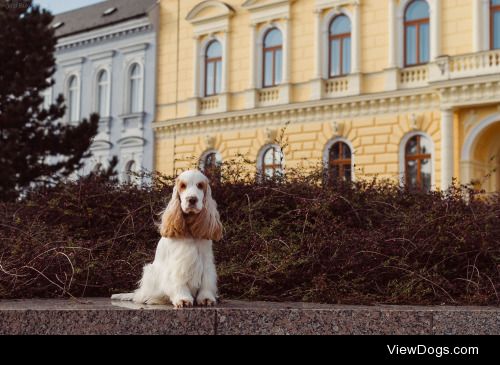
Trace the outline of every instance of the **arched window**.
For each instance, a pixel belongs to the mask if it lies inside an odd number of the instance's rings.
[[[328,157],[328,176],[331,182],[340,179],[347,181],[352,181],[352,152],[348,144],[340,141],[336,142],[330,147]]]
[[[423,0],[412,0],[406,8],[404,20],[405,54],[405,66],[409,66],[423,64],[429,61],[430,47],[429,24],[429,7],[427,1]]]
[[[108,72],[105,70],[100,70],[97,76],[97,94],[96,92],[97,100],[97,111],[101,117],[105,117],[109,116],[109,81]]]
[[[262,173],[264,177],[268,178],[280,176],[283,176],[284,170],[283,166],[284,160],[284,156],[282,150],[277,146],[271,146],[266,149],[262,155]]]
[[[69,78],[68,83],[68,103],[69,121],[74,122],[79,120],[79,104],[78,106],[79,100],[79,90],[77,77],[74,75]]]
[[[129,78],[129,112],[134,113],[141,112],[142,105],[141,104],[141,96],[142,79],[141,68],[139,64],[135,63],[130,67]]]
[[[211,181],[220,179],[221,172],[222,158],[221,154],[216,151],[211,151],[202,156],[201,166],[200,166],[203,172]]]
[[[490,0],[490,37],[491,49],[500,49],[500,0]]]
[[[221,90],[222,66],[222,49],[221,45],[218,41],[214,40],[207,45],[205,60],[205,96],[209,96],[218,94]]]
[[[332,19],[329,28],[329,77],[339,76],[349,74],[351,67],[351,23],[349,19],[346,15],[338,15]]]
[[[282,32],[276,28],[272,28],[265,33],[263,45],[263,87],[272,87],[280,84],[282,79]]]
[[[405,184],[407,188],[415,190],[430,191],[432,180],[432,166],[431,143],[429,139],[422,135],[415,135],[406,142],[405,149]]]

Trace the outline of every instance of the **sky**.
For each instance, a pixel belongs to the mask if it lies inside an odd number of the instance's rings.
[[[104,0],[34,0],[33,2],[38,5],[49,10],[54,14],[56,14],[67,11],[82,7],[103,1]]]

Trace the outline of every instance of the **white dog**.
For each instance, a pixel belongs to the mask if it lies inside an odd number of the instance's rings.
[[[192,306],[195,298],[198,305],[215,305],[217,294],[217,279],[212,248],[212,240],[220,240],[222,236],[222,228],[216,203],[212,198],[208,179],[200,172],[196,170],[189,170],[180,174],[176,180],[171,199],[162,215],[160,230],[162,237],[158,244],[153,263],[145,265],[138,289],[134,293],[113,294],[111,300],[130,300],[137,303],[156,304],[164,304],[170,301],[176,308]]]

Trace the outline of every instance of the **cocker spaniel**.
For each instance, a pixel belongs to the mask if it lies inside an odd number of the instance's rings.
[[[212,240],[220,240],[222,236],[222,227],[216,203],[211,196],[211,190],[207,177],[197,170],[190,170],[184,172],[177,177],[171,199],[161,216],[160,233],[162,237],[159,241],[153,263],[145,265],[138,289],[131,293],[125,293],[112,295],[111,300],[122,300],[148,304],[164,304],[170,301],[176,308],[192,306],[196,297],[196,304],[204,306],[211,306],[215,304],[217,296],[217,278],[212,248]]]

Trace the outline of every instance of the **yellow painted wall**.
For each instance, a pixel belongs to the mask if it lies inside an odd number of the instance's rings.
[[[185,19],[188,13],[201,0],[161,0],[161,18],[158,47],[157,122],[178,121],[188,117],[190,111],[189,100],[193,97],[194,51],[193,26]],[[354,145],[355,172],[356,178],[378,176],[397,179],[400,173],[399,153],[401,140],[405,134],[413,130],[410,120],[410,112],[389,112],[371,116],[355,117],[337,120],[341,127],[341,135]],[[386,77],[385,70],[388,66],[389,41],[388,30],[388,2],[381,0],[361,0],[361,60],[360,64],[362,75],[361,94],[376,97],[386,92]],[[296,0],[291,6],[291,55],[290,60],[291,104],[305,103],[311,101],[311,82],[315,63],[314,40],[314,0]],[[250,13],[241,7],[243,0],[224,0],[235,11],[230,21],[229,44],[229,113],[246,110],[246,102],[244,92],[248,89],[250,70]],[[317,164],[321,162],[325,145],[334,135],[331,124],[332,120],[320,120],[304,123],[297,119],[292,120],[285,133],[289,144],[285,152],[286,167],[291,167],[303,164]],[[205,140],[206,132],[194,132],[186,135],[179,126],[178,132],[160,133],[156,142],[156,161],[158,170],[172,174],[195,165],[203,152],[209,147]],[[472,0],[441,0],[441,54],[452,55],[472,53]],[[265,127],[242,126],[209,132],[215,139],[214,148],[220,152],[226,161],[240,153],[254,160],[260,149],[267,143]],[[417,129],[428,134],[434,142],[434,183],[439,187],[441,158],[440,113],[439,108],[428,108],[417,111]],[[454,175],[460,176],[460,150],[468,131],[464,124],[471,108],[460,108],[455,110],[454,133]],[[493,112],[492,108],[480,108],[476,110],[478,120]],[[216,10],[208,9],[201,16],[213,14]],[[352,12],[352,7],[347,5],[346,10]]]

